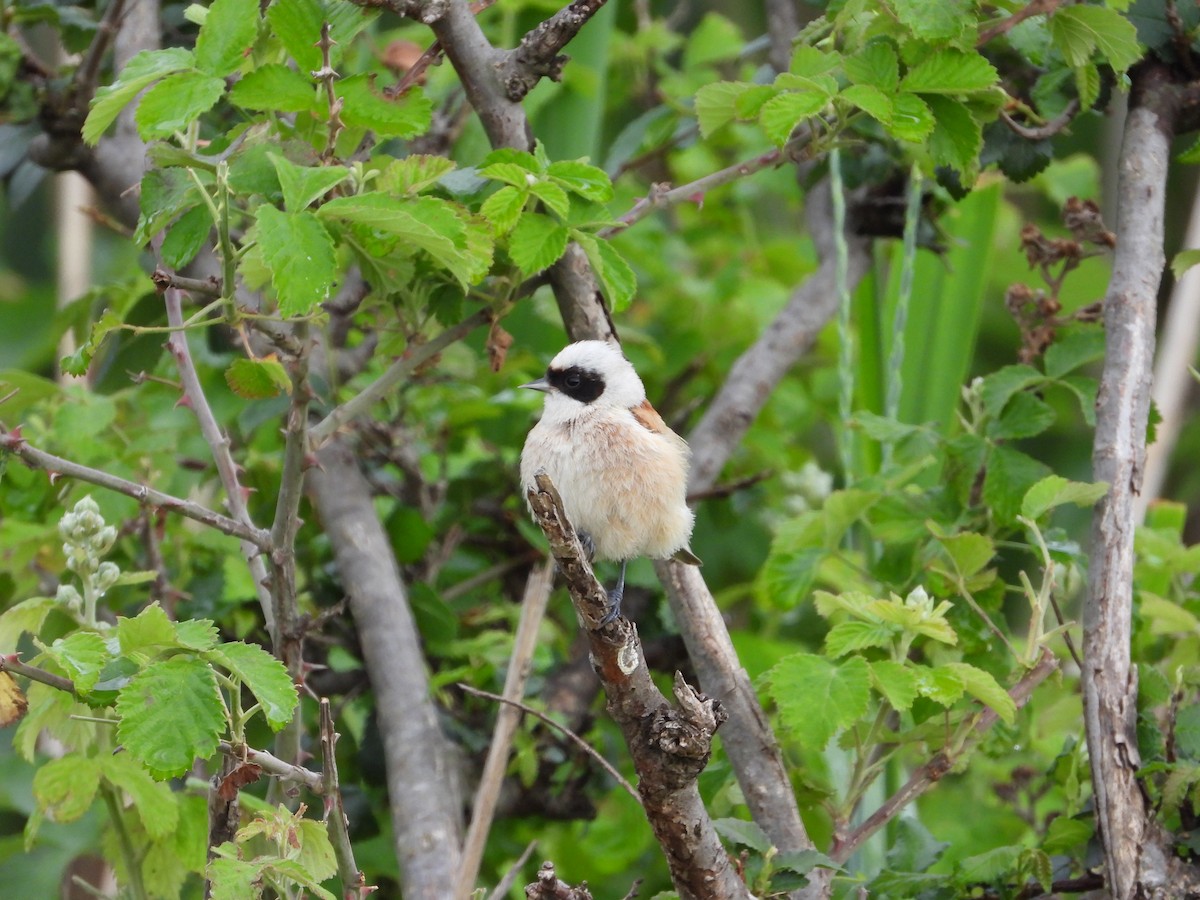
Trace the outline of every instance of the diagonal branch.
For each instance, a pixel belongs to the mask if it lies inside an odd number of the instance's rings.
[[[499,71],[500,79],[509,100],[519,103],[545,76],[556,82],[561,80],[563,68],[570,58],[559,53],[579,32],[589,19],[606,4],[606,0],[575,0],[571,4],[541,23],[524,36],[517,48],[510,52]]]
[[[679,709],[670,706],[650,677],[635,626],[624,617],[601,626],[608,604],[607,594],[595,577],[578,538],[562,507],[562,502],[548,476],[539,473],[536,487],[526,494],[535,518],[550,542],[551,553],[563,575],[591,649],[593,665],[606,693],[608,710],[622,732],[639,777],[638,790],[645,813],[666,856],[674,884],[682,899],[749,898],[746,887],[733,869],[698,792],[696,780],[708,762],[713,734],[726,717],[721,704],[699,693],[676,674],[674,692]]]

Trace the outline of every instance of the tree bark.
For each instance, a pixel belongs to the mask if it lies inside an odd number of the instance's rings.
[[[1130,656],[1134,553],[1134,501],[1141,488],[1149,403],[1157,293],[1164,262],[1163,237],[1164,203],[1175,112],[1174,90],[1165,67],[1149,63],[1135,70],[1119,166],[1117,209],[1117,245],[1111,278],[1104,303],[1107,346],[1099,391],[1093,459],[1094,477],[1109,484],[1108,492],[1095,509],[1091,535],[1091,560],[1084,614],[1084,713],[1098,825],[1104,845],[1108,886],[1116,900],[1151,896],[1166,886],[1167,862],[1163,845],[1137,777],[1140,762],[1136,732],[1137,673]]]

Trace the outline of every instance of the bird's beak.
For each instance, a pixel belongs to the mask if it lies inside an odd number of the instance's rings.
[[[545,377],[520,385],[521,388],[525,388],[543,392],[548,392],[551,390],[551,386]]]

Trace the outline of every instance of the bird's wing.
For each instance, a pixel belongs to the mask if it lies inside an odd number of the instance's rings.
[[[638,405],[633,407],[629,410],[637,422],[651,432],[658,435],[672,439],[680,444],[686,449],[687,445],[684,439],[667,426],[661,416],[648,400],[644,400]]]

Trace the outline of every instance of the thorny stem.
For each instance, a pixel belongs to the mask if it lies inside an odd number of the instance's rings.
[[[74,695],[75,689],[73,682],[69,679],[36,667],[20,662],[17,653],[0,655],[0,672],[5,672],[26,677],[33,681],[38,682]]]
[[[356,863],[348,829],[348,822],[340,790],[335,751],[337,737],[329,698],[320,698],[320,739],[322,754],[322,783],[325,800],[325,818],[333,846],[343,890],[343,897],[353,896],[365,887],[365,878]]]
[[[343,105],[343,100],[335,94],[334,83],[340,76],[331,66],[331,48],[337,44],[330,36],[330,23],[324,20],[321,27],[321,36],[316,46],[322,51],[322,68],[312,73],[312,77],[323,84],[327,99],[329,114],[329,129],[326,146],[321,158],[324,163],[332,162],[336,157],[336,141],[345,127],[340,115]]]

